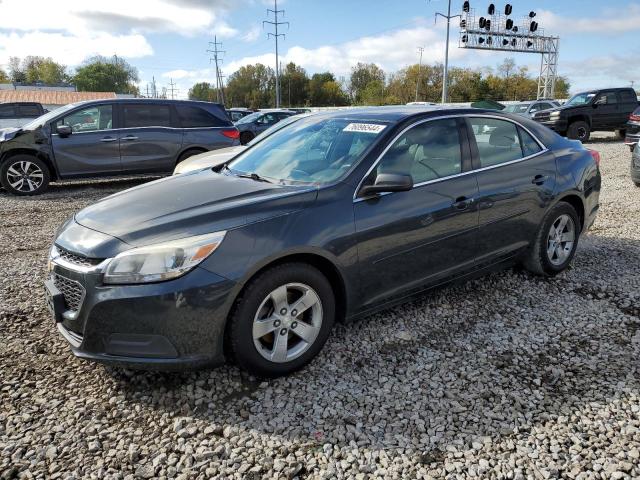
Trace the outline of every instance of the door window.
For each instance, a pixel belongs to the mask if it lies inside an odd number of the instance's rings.
[[[458,128],[455,118],[421,123],[405,132],[391,147],[385,154],[378,166],[377,173],[387,173],[410,174],[415,184],[446,177],[457,174],[462,173],[462,162],[461,147]]]
[[[636,103],[638,102],[638,98],[636,93],[632,90],[621,90],[620,93],[621,103]]]
[[[273,124],[277,122],[277,117],[273,114],[269,113],[262,116],[255,122],[262,125],[268,125]]]
[[[16,114],[15,109],[13,105],[0,105],[0,118],[15,118]]]
[[[469,118],[470,126],[476,141],[477,146],[480,159],[480,164],[482,168],[501,164],[522,158],[523,154],[517,128],[515,124],[507,121],[490,118],[481,118]]]
[[[616,104],[618,103],[617,96],[615,92],[605,92],[598,96],[598,97],[595,102],[604,102],[599,104],[605,104],[609,105],[612,104]]]
[[[55,126],[66,125],[71,127],[73,132],[86,132],[111,129],[113,125],[112,105],[101,105],[99,106],[93,106],[77,110],[66,116],[56,121]]]
[[[530,156],[539,153],[542,149],[535,139],[526,131],[518,126],[518,130],[520,137],[524,157]]]
[[[171,127],[171,122],[170,108],[168,105],[152,104],[130,104],[124,106],[124,128],[149,127]]]
[[[36,105],[19,105],[19,113],[20,117],[27,118],[36,118],[42,115],[41,109]]]
[[[202,108],[193,106],[179,106],[176,107],[181,124],[183,128],[214,127],[220,127],[225,125],[221,120],[206,111]],[[232,112],[232,119],[234,112]]]

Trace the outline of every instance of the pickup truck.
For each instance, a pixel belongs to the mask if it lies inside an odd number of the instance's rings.
[[[16,128],[20,127],[31,120],[45,114],[48,110],[44,109],[40,103],[32,102],[15,102],[11,103],[0,103],[0,129],[7,128]]]
[[[532,119],[543,124],[564,136],[582,141],[587,141],[592,131],[616,131],[622,139],[625,135],[626,124],[631,113],[637,108],[639,103],[636,92],[631,88],[612,88],[583,92],[575,95],[560,107],[535,113]]]

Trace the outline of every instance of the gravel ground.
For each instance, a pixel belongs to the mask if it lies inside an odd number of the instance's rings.
[[[628,179],[629,150],[603,135],[589,145],[602,154],[603,187],[601,212],[592,231],[583,238],[572,269],[550,281],[512,270],[439,291],[427,297],[351,324],[338,326],[319,358],[304,370],[287,378],[262,383],[229,366],[213,370],[182,374],[136,373],[99,366],[76,360],[53,327],[41,295],[47,249],[56,227],[70,214],[101,197],[140,182],[131,180],[58,185],[43,197],[28,199],[0,196],[0,478],[372,478],[640,478],[640,268],[640,191]]]

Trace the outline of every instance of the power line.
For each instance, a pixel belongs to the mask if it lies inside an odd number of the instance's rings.
[[[174,83],[172,78],[171,78],[169,83],[170,87],[169,89],[172,101],[175,97],[174,96],[174,91],[177,92],[178,90],[175,86],[176,84]]]
[[[215,64],[216,86],[217,99],[218,103],[224,104],[225,102],[222,77],[220,70],[219,65],[223,60],[218,56],[227,52],[223,50],[219,50],[218,46],[222,46],[222,42],[217,42],[217,36],[214,36],[214,42],[209,42],[209,46],[214,48],[212,49],[207,49],[207,52],[213,53],[213,57],[209,59],[211,64],[212,60]]]
[[[289,22],[282,22],[278,21],[278,15],[281,14],[284,16],[285,10],[278,10],[277,5],[277,0],[274,0],[274,10],[267,9],[267,15],[273,13],[274,17],[274,21],[266,20],[263,21],[263,29],[265,24],[269,24],[274,26],[275,33],[268,32],[268,38],[272,36],[275,38],[276,68],[276,73],[275,77],[276,81],[275,90],[276,88],[276,108],[280,108],[280,91],[279,68],[279,56],[278,43],[279,37],[285,37],[285,34],[278,34],[278,27],[281,25],[286,25],[289,27]]]
[[[418,100],[419,86],[421,70],[422,59],[423,55],[424,47],[418,47],[419,57],[419,66],[417,76],[416,84],[415,101],[417,102]]]

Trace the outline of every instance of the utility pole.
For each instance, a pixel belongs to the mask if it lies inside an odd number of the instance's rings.
[[[157,91],[155,79],[155,76],[153,76],[152,79],[152,94],[153,98],[157,98]]]
[[[421,70],[421,66],[424,48],[425,47],[418,47],[419,57],[419,66],[417,76],[416,84],[415,101],[416,103],[418,100],[419,86]]]
[[[450,26],[450,22],[452,18],[461,17],[461,15],[451,15],[451,0],[448,0],[448,6],[447,15],[441,14],[443,13],[436,12],[435,17],[436,22],[439,15],[447,20],[446,37],[445,58],[443,77],[442,103],[446,103],[448,96],[448,68],[449,46]]]
[[[171,98],[172,100],[175,98],[174,95],[174,91],[177,91],[177,89],[173,87],[175,87],[175,82],[174,84],[172,77],[170,80],[170,86],[169,90],[171,93]]]
[[[279,52],[278,47],[279,37],[285,37],[285,34],[278,33],[278,27],[281,25],[287,25],[289,28],[289,22],[279,22],[278,17],[281,13],[283,17],[285,12],[284,10],[278,10],[277,4],[277,0],[274,0],[274,10],[267,9],[267,15],[273,13],[274,17],[274,21],[266,20],[263,21],[263,29],[265,24],[273,25],[275,33],[268,32],[268,38],[272,36],[275,38],[276,68],[275,80],[276,86],[275,85],[276,93],[275,97],[276,103],[276,108],[280,108],[280,90],[279,67]]]
[[[219,65],[222,61],[218,56],[227,52],[218,49],[219,46],[223,46],[221,42],[217,42],[217,36],[214,36],[214,42],[209,42],[209,46],[214,49],[207,49],[207,52],[213,53],[213,57],[209,59],[211,64],[212,60],[215,64],[216,85],[217,97],[218,103],[224,104],[225,102],[222,80],[222,78],[220,70]]]

